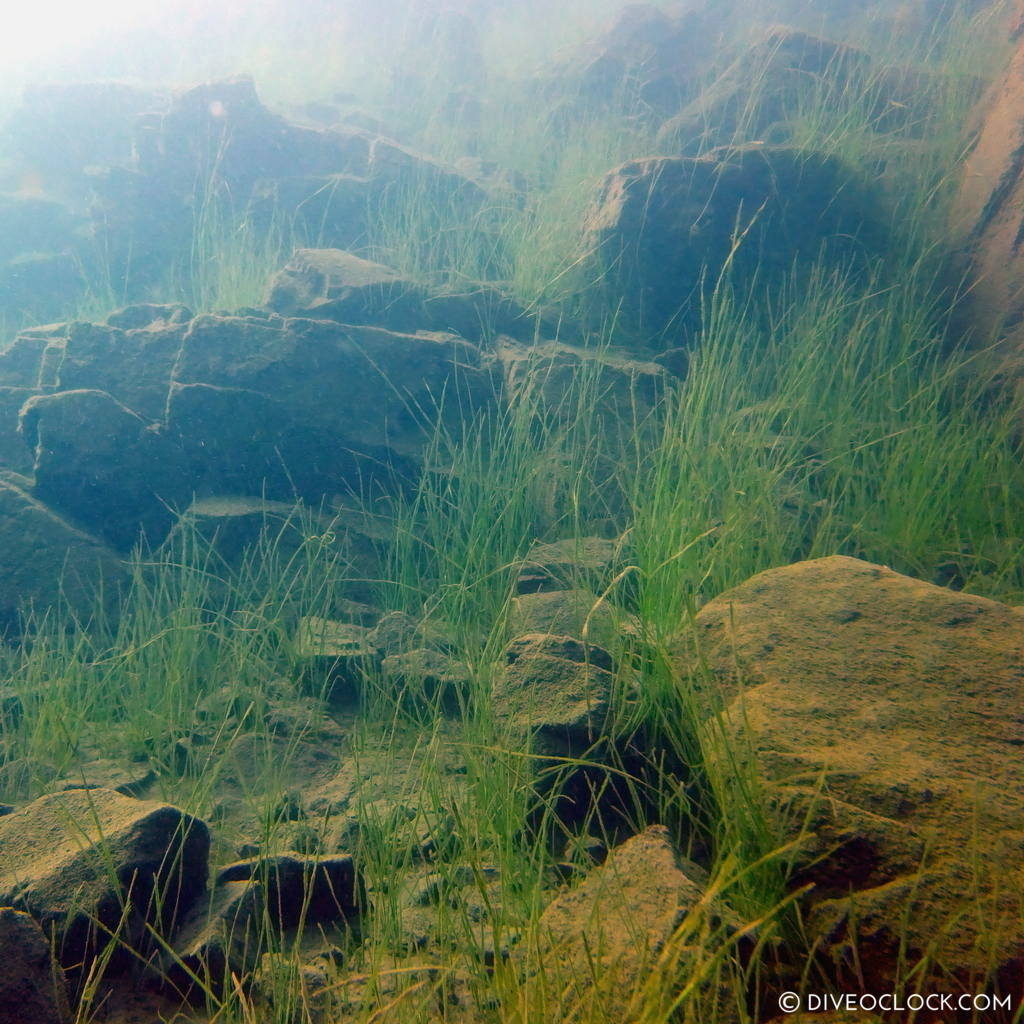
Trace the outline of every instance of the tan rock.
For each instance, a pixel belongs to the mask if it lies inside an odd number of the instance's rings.
[[[858,560],[836,556],[764,572],[708,604],[697,617],[698,643],[719,698],[726,702],[725,720],[760,772],[775,804],[788,807],[785,838],[797,838],[804,823],[811,834],[798,861],[795,882],[810,885],[808,923],[819,938],[877,982],[892,980],[901,941],[915,956],[931,947],[939,965],[965,979],[970,972],[1019,971],[1024,959],[1022,852],[1024,848],[1024,634],[1018,614],[1003,604],[937,587]]]

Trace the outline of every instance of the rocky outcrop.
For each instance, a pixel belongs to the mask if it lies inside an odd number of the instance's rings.
[[[719,701],[742,758],[749,754],[786,826],[780,839],[800,842],[792,884],[806,886],[804,920],[842,978],[845,964],[858,964],[859,983],[883,990],[903,955],[925,953],[962,984],[983,976],[1018,995],[1024,952],[1019,900],[1022,884],[1020,849],[1024,840],[1024,639],[1019,616],[1002,604],[937,587],[855,559],[834,556],[765,572],[709,603],[696,618],[697,650],[711,672],[708,715]],[[961,913],[967,893],[978,914]]]
[[[101,201],[97,217],[100,244],[114,265],[125,273],[131,295],[161,277],[170,261],[180,260],[190,252],[193,231],[203,229],[195,211],[226,203],[228,217],[247,210],[266,231],[282,222],[325,245],[347,247],[365,242],[369,217],[391,189],[419,189],[421,195],[454,203],[480,204],[485,195],[476,184],[459,173],[371,132],[349,127],[322,129],[300,125],[270,111],[259,99],[252,78],[242,77],[198,86],[175,97],[165,110],[138,119],[135,132],[135,160],[129,166],[115,166],[94,180]]]
[[[205,890],[210,839],[206,824],[169,805],[135,800],[105,789],[76,789],[45,796],[0,819],[0,902],[27,912],[44,927],[64,967],[79,969],[97,955],[113,933],[129,947],[142,948],[150,944],[147,923],[169,933]]]
[[[667,347],[666,338],[689,339],[700,328],[702,306],[726,269],[737,287],[754,280],[763,289],[828,253],[839,262],[862,261],[866,255],[879,250],[884,240],[876,201],[860,187],[838,160],[793,149],[755,145],[724,151],[701,158],[661,157],[631,161],[608,173],[585,224],[584,248],[612,308],[619,307],[623,326],[654,346]]]

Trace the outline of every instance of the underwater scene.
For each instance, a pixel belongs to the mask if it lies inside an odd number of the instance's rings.
[[[1024,0],[155,0],[10,5],[0,46],[0,1024],[1022,1024],[1024,1020]]]

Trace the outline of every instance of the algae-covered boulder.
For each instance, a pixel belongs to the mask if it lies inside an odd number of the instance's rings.
[[[74,789],[45,796],[0,819],[0,902],[30,913],[52,937],[58,957],[66,967],[78,967],[91,958],[106,944],[109,930],[119,932],[128,945],[147,942],[147,922],[169,933],[205,889],[210,838],[206,824],[168,804],[135,800],[106,789]]]
[[[916,956],[927,950],[960,985],[982,974],[1008,986],[1024,965],[1024,932],[1020,915],[1024,827],[1024,634],[1018,614],[997,602],[950,591],[856,559],[836,556],[767,571],[710,602],[696,617],[698,650],[725,705],[724,721],[735,732],[738,756],[750,755],[775,805],[786,809],[787,838],[800,839],[803,826],[809,830],[796,860],[794,884],[813,886],[804,896],[806,924],[843,970],[843,963],[857,963],[868,985],[889,984],[904,952]]]

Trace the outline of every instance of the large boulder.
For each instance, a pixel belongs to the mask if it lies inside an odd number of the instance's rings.
[[[1024,927],[1020,914],[1024,820],[1024,637],[1019,614],[993,601],[949,591],[852,558],[834,556],[765,572],[709,603],[696,617],[698,656],[711,672],[707,714],[720,712],[736,747],[722,756],[756,766],[772,804],[784,809],[782,840],[799,840],[793,883],[811,888],[802,896],[809,935],[833,956],[838,970],[856,963],[859,983],[879,992],[894,981],[905,958],[923,956],[962,985],[987,977],[994,985],[1019,990],[1024,964]],[[682,670],[694,669],[691,653]]]
[[[101,594],[107,611],[113,611],[119,590],[128,582],[125,567],[115,553],[95,538],[76,528],[11,482],[0,479],[0,632],[18,633],[24,624],[23,613],[34,610],[37,614],[59,605],[85,621],[101,608],[99,601]]]
[[[883,240],[876,202],[856,182],[838,159],[793,149],[753,145],[698,157],[657,157],[630,161],[607,174],[585,224],[584,247],[608,300],[620,309],[622,326],[665,348],[666,336],[682,335],[682,340],[700,327],[702,304],[728,265],[733,282],[756,280],[759,288],[784,280],[798,264],[806,267],[826,254],[844,263],[879,250]]]
[[[74,789],[45,796],[0,819],[0,905],[9,905],[31,914],[53,940],[55,951],[64,967],[79,968],[104,947],[112,933],[129,945],[148,945],[147,924],[169,933],[205,890],[210,837],[206,824],[167,804],[135,800],[106,789]]]

